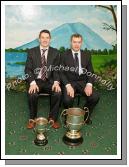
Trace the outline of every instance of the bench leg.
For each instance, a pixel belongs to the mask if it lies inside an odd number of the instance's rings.
[[[78,100],[77,104],[79,107],[80,101],[80,96],[78,96]]]

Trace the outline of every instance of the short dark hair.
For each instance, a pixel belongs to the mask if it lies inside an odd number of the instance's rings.
[[[71,42],[73,37],[74,37],[83,39],[81,34],[75,33],[76,34],[72,34],[71,37]]]
[[[49,30],[43,29],[45,30],[41,30],[39,34],[39,39],[42,33],[46,33],[49,34],[49,35],[51,39],[51,35]]]

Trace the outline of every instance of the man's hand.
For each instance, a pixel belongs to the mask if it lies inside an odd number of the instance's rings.
[[[73,98],[74,98],[74,90],[72,86],[70,85],[72,84],[68,84],[67,86],[66,84],[67,95],[68,95]]]
[[[54,82],[54,84],[52,86],[52,91],[59,92],[61,92],[61,89],[58,82]]]
[[[32,84],[31,86],[30,84],[29,92],[28,90],[29,94],[36,93],[36,91],[39,92],[39,86],[38,88],[37,84]]]
[[[92,95],[92,86],[90,85],[86,85],[85,89],[84,90],[85,94],[88,96]]]

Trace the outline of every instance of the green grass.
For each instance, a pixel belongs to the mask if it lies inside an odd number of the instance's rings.
[[[117,59],[117,55],[116,54],[114,55],[93,55],[92,58],[93,67],[95,72],[99,72],[100,70],[101,65],[106,64],[104,63],[108,62],[112,60],[116,60]]]
[[[25,65],[27,63],[25,62],[17,62],[14,64],[21,65]]]
[[[6,64],[11,65],[16,64],[19,65],[25,65],[27,63],[25,62],[20,62],[10,63],[10,62]]]

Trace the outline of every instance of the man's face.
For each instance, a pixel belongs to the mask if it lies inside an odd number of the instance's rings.
[[[78,51],[81,49],[82,42],[82,38],[80,37],[73,37],[71,41],[71,48],[75,51],[77,52]]]
[[[48,47],[50,44],[50,39],[51,39],[48,33],[44,33],[44,32],[40,34],[39,41],[41,46],[44,47]]]

